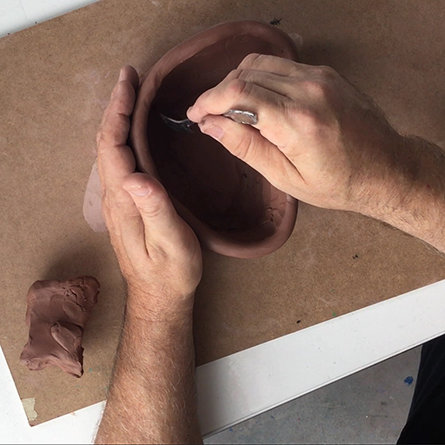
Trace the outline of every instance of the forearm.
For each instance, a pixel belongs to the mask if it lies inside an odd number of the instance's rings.
[[[380,190],[373,191],[372,195],[377,197],[377,201],[362,209],[361,213],[383,221],[428,243],[445,254],[445,152],[439,147],[419,138],[411,137],[401,137],[394,151],[392,167],[388,169],[382,182],[376,185]]]
[[[113,380],[110,388],[105,411],[96,439],[96,443],[198,443],[202,441],[197,418],[194,379],[195,368],[192,329],[192,311],[191,307],[177,315],[157,320],[152,313],[145,317],[143,311],[127,310],[122,337],[117,356]]]

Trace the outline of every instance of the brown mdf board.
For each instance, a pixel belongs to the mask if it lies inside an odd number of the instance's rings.
[[[281,29],[302,34],[305,42],[301,55],[304,63],[331,65],[384,108],[390,121],[402,132],[416,134],[435,142],[445,141],[445,3],[438,1],[229,1],[155,1],[117,0],[103,1],[0,40],[0,96],[3,104],[0,125],[0,167],[1,207],[0,224],[2,277],[0,339],[21,398],[35,398],[36,424],[105,399],[121,327],[125,295],[124,285],[106,233],[94,233],[82,218],[83,197],[95,153],[95,135],[120,67],[130,62],[141,74],[171,47],[199,31],[225,20],[254,19],[266,22],[281,18]],[[386,225],[355,214],[324,210],[300,203],[295,231],[283,248],[268,257],[252,260],[231,259],[208,252],[204,254],[204,276],[197,292],[195,318],[196,364],[202,364],[445,278],[445,260],[428,246]],[[84,337],[85,375],[79,380],[55,368],[33,373],[19,364],[20,353],[27,340],[25,318],[27,289],[37,279],[64,279],[82,274],[94,275],[101,283],[101,292]]]

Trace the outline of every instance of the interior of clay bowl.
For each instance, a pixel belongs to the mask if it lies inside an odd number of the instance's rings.
[[[178,65],[164,77],[150,105],[147,133],[149,150],[160,178],[170,195],[193,215],[196,219],[222,239],[228,242],[243,243],[247,245],[269,239],[276,234],[288,211],[287,219],[294,219],[287,226],[288,233],[281,236],[282,240],[270,251],[280,247],[291,233],[295,220],[296,204],[290,205],[290,197],[276,189],[261,175],[242,161],[230,154],[225,148],[212,138],[202,134],[195,124],[192,133],[174,131],[161,120],[160,113],[176,119],[186,118],[186,111],[203,92],[219,83],[230,71],[236,68],[245,56],[253,52],[276,55],[282,55],[283,48],[249,34],[229,36],[203,49]],[[260,256],[256,253],[240,255],[233,256]]]

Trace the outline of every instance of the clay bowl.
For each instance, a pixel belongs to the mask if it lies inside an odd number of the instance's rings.
[[[194,36],[170,50],[142,78],[132,119],[130,142],[135,154],[138,170],[155,176],[162,182],[169,194],[178,213],[195,231],[203,247],[224,255],[242,258],[253,258],[263,256],[276,250],[284,244],[292,232],[295,223],[297,208],[296,200],[273,187],[265,178],[242,161],[233,156],[220,144],[208,136],[202,134],[196,126],[192,134],[171,130],[161,119],[159,113],[178,119],[186,118],[186,111],[201,93],[217,84],[249,54],[255,52],[297,60],[297,51],[292,39],[276,27],[253,21],[239,21],[222,23]]]

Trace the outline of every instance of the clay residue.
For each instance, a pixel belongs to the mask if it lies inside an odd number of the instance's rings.
[[[45,280],[35,282],[28,291],[27,300],[28,305],[26,319],[29,330],[29,339],[21,354],[20,361],[31,370],[41,370],[48,366],[57,366],[69,374],[79,377],[83,374],[83,353],[82,342],[83,332],[91,312],[96,303],[100,285],[94,277],[83,276],[66,281]]]
[[[84,197],[83,210],[84,218],[90,226],[95,232],[103,232],[107,230],[106,224],[102,213],[101,190],[100,180],[96,161],[93,165],[89,178]]]

